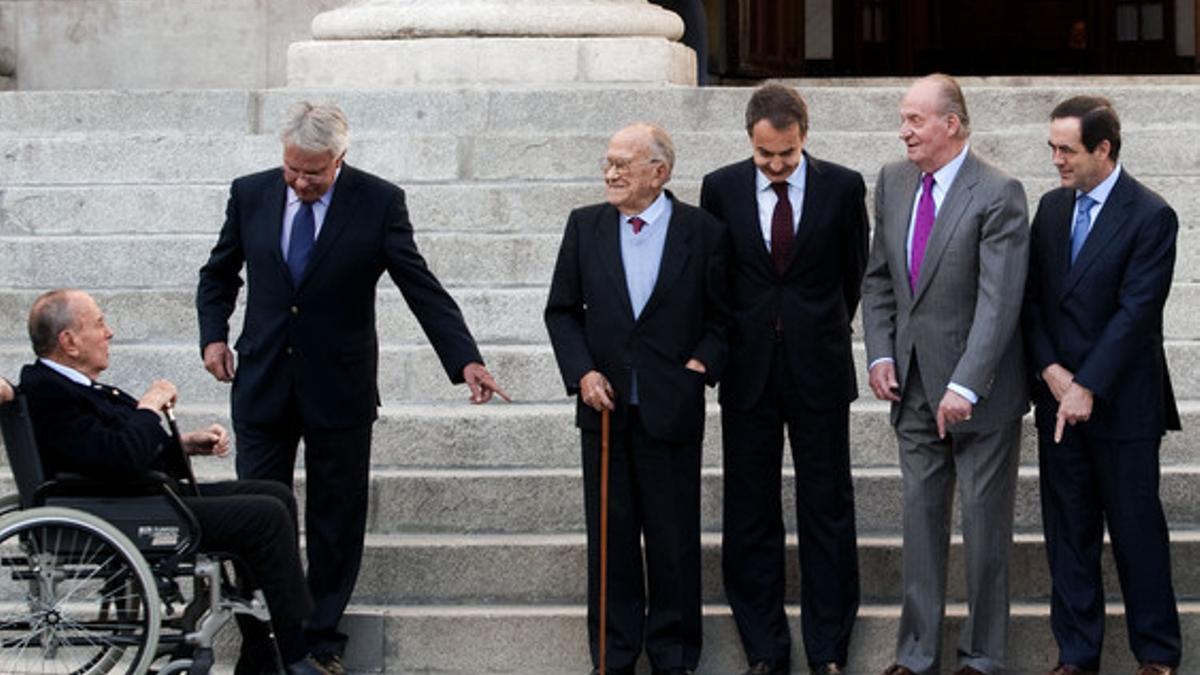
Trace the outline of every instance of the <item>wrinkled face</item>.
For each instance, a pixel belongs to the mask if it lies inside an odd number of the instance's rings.
[[[939,113],[940,94],[937,83],[927,81],[919,81],[910,87],[902,100],[900,108],[901,122],[899,137],[905,143],[908,159],[923,172],[932,173],[948,163],[961,150],[962,142],[955,137],[959,127],[959,121],[956,115]]]
[[[1052,162],[1059,173],[1062,186],[1087,192],[1094,188],[1110,174],[1114,164],[1109,160],[1110,142],[1103,139],[1090,153],[1082,143],[1080,119],[1073,117],[1065,117],[1051,120],[1049,144],[1052,151]]]
[[[71,366],[90,378],[95,379],[109,366],[109,345],[113,335],[106,323],[104,315],[93,298],[85,293],[73,293],[69,301],[76,322],[72,327],[60,333],[59,340],[60,349],[72,360]]]
[[[796,170],[801,161],[805,137],[800,131],[799,123],[793,123],[782,130],[776,129],[768,119],[761,119],[751,129],[750,139],[753,149],[753,162],[771,182],[783,182]]]
[[[610,141],[603,164],[607,201],[625,215],[634,215],[640,213],[650,206],[658,196],[666,182],[669,172],[664,161],[653,156],[650,133],[634,128],[627,128],[617,133]]]
[[[283,168],[285,181],[304,202],[314,202],[326,193],[336,178],[337,172],[342,162],[342,156],[335,157],[331,152],[311,152],[290,146],[284,146]]]

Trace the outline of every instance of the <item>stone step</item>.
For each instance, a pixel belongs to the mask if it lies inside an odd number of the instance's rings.
[[[49,137],[0,137],[0,185],[90,185],[227,183],[232,177],[274,165],[280,161],[279,141],[271,136],[233,133],[188,134],[166,132],[117,134],[62,134]],[[356,137],[347,157],[350,163],[404,184],[455,181],[599,180],[599,165],[611,131],[548,135],[544,133],[501,133],[472,136],[365,133]],[[1137,176],[1194,176],[1200,173],[1200,152],[1178,139],[1196,131],[1195,126],[1184,128],[1136,127],[1125,132],[1122,162]],[[811,136],[806,146],[812,153],[874,176],[883,164],[903,157],[903,148],[894,130],[884,131],[828,131]],[[977,130],[971,138],[973,148],[1016,175],[1035,177],[1055,176],[1046,145],[1046,130],[1040,127],[999,131]],[[676,179],[698,179],[713,168],[745,158],[747,143],[744,132],[734,127],[724,131],[674,133],[677,151]]]
[[[174,344],[113,345],[112,366],[104,377],[131,390],[139,390],[155,379],[166,378],[175,383],[183,393],[185,401],[197,403],[217,403],[227,401],[229,385],[216,382],[202,367],[198,345]],[[383,404],[459,401],[467,399],[466,388],[452,386],[431,348],[417,345],[384,345],[380,351],[379,387]],[[530,403],[565,401],[566,393],[549,345],[484,345],[481,352],[491,371],[516,401]],[[1166,351],[1176,397],[1181,400],[1200,399],[1200,341],[1168,341]],[[22,343],[0,345],[0,373],[17,373],[21,365],[32,360],[28,345]],[[866,372],[862,344],[855,343],[854,357],[860,373]],[[859,375],[860,398],[871,398],[865,376]],[[709,389],[709,400],[715,400],[714,390]]]
[[[368,537],[364,563],[352,601],[359,604],[392,605],[504,604],[519,605],[556,604],[583,604],[586,600],[586,542],[583,534],[563,535],[478,535],[472,536],[400,535]],[[861,537],[858,545],[861,599],[864,604],[899,604],[902,596],[901,537]],[[1044,539],[1038,535],[1017,535],[1013,549],[1010,598],[1015,602],[1048,602],[1050,586]],[[1176,530],[1172,534],[1173,583],[1178,599],[1200,601],[1200,569],[1194,563],[1200,553],[1200,530]],[[702,598],[709,603],[726,603],[721,568],[721,534],[708,532],[702,536]],[[951,545],[947,587],[949,602],[966,602],[962,539],[956,535]],[[786,559],[786,603],[800,603],[800,576],[795,535],[789,535]],[[1110,550],[1104,556],[1105,587],[1110,601],[1120,602],[1120,590]]]
[[[415,533],[466,534],[542,534],[582,532],[584,527],[581,471],[575,469],[381,470],[373,471],[367,531],[380,534]],[[853,469],[857,526],[861,535],[897,534],[901,521],[901,479],[898,467],[859,468]],[[1163,467],[1160,493],[1168,523],[1175,529],[1200,527],[1200,465]],[[1020,468],[1014,521],[1017,532],[1032,533],[1041,532],[1039,491],[1036,467]],[[720,469],[704,468],[701,475],[701,525],[704,531],[715,532],[721,528],[722,480]],[[789,528],[795,528],[793,474],[790,468],[784,470],[782,491],[784,519]],[[303,492],[303,481],[297,480],[298,489]]]
[[[215,237],[223,220],[228,191],[228,184],[196,185],[80,185],[0,186],[0,236],[49,235],[117,235],[194,234]],[[410,215],[419,236],[435,232],[506,233],[539,233],[560,235],[571,208],[605,200],[599,177],[589,181],[459,182],[405,186]],[[1138,177],[1158,192],[1177,210],[1182,228],[1200,227],[1200,176],[1151,176]],[[1033,215],[1041,194],[1059,185],[1057,179],[1049,176],[1022,177]],[[681,179],[668,184],[675,195],[687,203],[698,204],[700,184],[698,179]],[[874,210],[872,191],[875,175],[866,175],[868,211]]]
[[[444,606],[354,606],[342,627],[353,632],[347,665],[356,670],[399,674],[438,673],[448,675],[479,675],[520,672],[530,675],[564,675],[586,673],[590,667],[584,609],[581,605],[514,606],[510,605]],[[1009,630],[1007,674],[1012,675],[1042,675],[1057,662],[1058,653],[1049,629],[1049,608],[1043,603],[1014,603]],[[892,663],[900,609],[893,605],[865,605],[861,606],[851,642],[847,675],[876,675]],[[725,675],[742,672],[746,665],[731,614],[726,605],[705,605],[703,657],[696,675]],[[1131,673],[1139,666],[1129,653],[1123,607],[1115,603],[1108,607],[1105,648],[1102,657],[1106,673]],[[956,667],[955,645],[966,616],[965,604],[949,604],[942,638],[942,668]],[[801,643],[798,606],[786,607],[793,635],[792,672],[803,672],[805,660]],[[1200,635],[1200,602],[1179,603],[1182,635]],[[1200,659],[1193,650],[1185,650],[1179,673],[1200,672]],[[649,675],[648,664],[642,662],[639,674]]]
[[[526,131],[565,133],[611,131],[628,122],[632,110],[641,111],[673,132],[721,128],[740,129],[744,108],[752,90],[746,87],[574,88],[516,87],[497,89],[438,87],[407,87],[402,91],[304,91],[284,90],[246,91],[27,91],[6,93],[0,100],[0,117],[7,121],[5,129],[44,135],[67,132],[186,131],[200,133],[237,131],[273,135],[289,104],[302,98],[333,99],[347,112],[353,133],[384,131],[402,133],[504,133]],[[1092,78],[1074,81],[1057,78],[1006,81],[962,80],[975,129],[990,129],[1043,125],[1056,102],[1080,93],[1108,95],[1114,102],[1127,129],[1140,124],[1169,126],[1194,122],[1200,115],[1196,82],[1184,79],[1167,82],[1135,82]],[[836,81],[809,80],[795,83],[808,103],[813,130],[894,130],[897,108],[908,81],[872,79]],[[609,105],[618,96],[626,105]]]
[[[195,289],[157,289],[115,288],[94,290],[92,294],[105,312],[107,322],[116,333],[118,343],[168,343],[180,341],[191,343],[199,340],[195,306]],[[474,336],[481,345],[536,345],[549,343],[542,313],[549,293],[546,285],[486,288],[471,286],[452,286],[447,289],[459,305]],[[428,344],[425,335],[397,289],[385,275],[379,286],[377,309],[377,330],[382,344]],[[1173,285],[1165,310],[1164,334],[1167,339],[1185,341],[1200,339],[1200,282],[1178,282]],[[45,289],[0,290],[0,343],[21,343],[27,340],[26,320],[33,301]],[[242,326],[245,296],[244,292],[229,324],[235,332]],[[854,335],[862,336],[861,314],[857,312],[853,324]],[[68,285],[69,279],[45,287]]]

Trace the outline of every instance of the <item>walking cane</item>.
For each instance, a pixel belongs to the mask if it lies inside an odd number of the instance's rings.
[[[606,675],[607,627],[607,557],[608,529],[608,490],[609,476],[610,412],[607,408],[601,411],[601,462],[600,485],[600,579],[599,602],[599,675]]]

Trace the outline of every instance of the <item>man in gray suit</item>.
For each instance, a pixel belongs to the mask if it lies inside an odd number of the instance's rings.
[[[884,675],[939,674],[940,631],[944,610],[950,523],[956,475],[963,519],[969,616],[958,641],[959,675],[992,674],[1003,669],[1009,612],[1008,575],[1021,418],[1029,405],[1018,326],[1028,255],[1028,227],[1025,195],[1021,183],[976,155],[969,147],[969,118],[961,89],[952,78],[937,73],[914,82],[902,100],[900,138],[906,145],[908,160],[885,165],[876,181],[874,239],[863,284],[863,318],[871,389],[878,399],[891,401],[891,420],[897,435],[903,486],[903,556],[904,596],[895,663]]]

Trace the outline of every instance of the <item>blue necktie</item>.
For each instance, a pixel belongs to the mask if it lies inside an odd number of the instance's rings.
[[[315,219],[312,203],[303,201],[293,220],[288,249],[287,263],[293,282],[298,286],[308,262],[315,239]]]
[[[1071,234],[1071,247],[1070,260],[1073,265],[1091,229],[1090,210],[1098,202],[1085,194],[1081,194],[1077,199],[1075,219]]]

